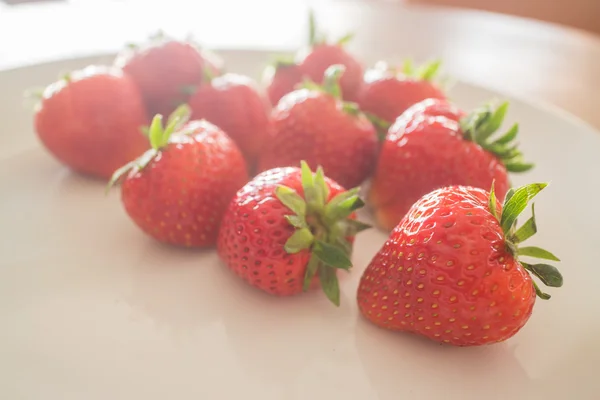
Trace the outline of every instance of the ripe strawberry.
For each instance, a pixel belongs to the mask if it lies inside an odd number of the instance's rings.
[[[150,115],[161,114],[165,116],[171,114],[176,107],[186,102],[189,97],[190,87],[194,87],[202,82],[204,68],[210,68],[215,75],[220,72],[222,61],[215,55],[205,50],[201,50],[193,42],[171,39],[163,35],[159,34],[141,47],[133,46],[127,49],[116,58],[115,65],[121,68],[134,79],[140,88]]]
[[[300,89],[285,96],[274,109],[271,115],[272,128],[259,161],[259,170],[264,171],[272,168],[297,165],[302,159],[313,165],[321,165],[329,177],[346,187],[353,187],[362,183],[370,174],[375,163],[378,144],[377,135],[375,129],[367,117],[358,110],[355,104],[341,101],[339,88],[337,82],[343,66],[332,66],[326,72],[325,85],[321,87],[314,85],[310,88]]]
[[[239,74],[228,73],[221,76],[213,78],[208,74],[205,80],[191,97],[188,103],[192,111],[192,119],[199,119],[203,118],[223,129],[236,143],[246,158],[250,166],[253,166],[267,134],[269,123],[268,114],[270,106],[257,87],[254,81],[247,77]]]
[[[283,95],[294,90],[298,84],[307,79],[317,83],[323,83],[324,72],[332,65],[343,65],[345,69],[341,77],[340,84],[342,97],[348,101],[355,101],[363,81],[363,66],[355,57],[346,51],[344,47],[351,39],[353,35],[347,35],[334,43],[328,42],[324,35],[317,33],[314,16],[312,11],[309,16],[309,46],[297,52],[294,62],[279,63],[274,67],[269,67],[265,75],[265,83],[272,104],[276,105]]]
[[[501,201],[510,185],[507,172],[521,172],[530,169],[533,165],[522,162],[522,155],[514,142],[519,129],[517,123],[505,134],[497,139],[491,138],[502,123],[508,104],[504,103],[495,110],[489,106],[485,106],[467,116],[443,100],[428,99],[409,108],[391,127],[383,144],[368,196],[368,201],[374,210],[379,226],[390,231],[401,219],[415,201],[428,192],[444,186],[461,185],[485,188],[496,182],[496,192]]]
[[[463,186],[454,186],[438,189],[422,197],[411,209],[398,225],[364,272],[359,284],[357,298],[360,311],[368,320],[381,327],[393,330],[411,332],[439,342],[460,346],[472,346],[504,341],[514,335],[525,325],[532,313],[537,293],[541,299],[550,299],[549,295],[542,292],[528,273],[535,275],[547,286],[562,287],[563,278],[555,267],[545,264],[532,264],[521,261],[519,257],[526,256],[557,261],[556,255],[537,247],[518,247],[536,232],[535,214],[517,230],[515,226],[517,217],[526,207],[528,202],[547,185],[539,182],[511,190],[502,206],[498,203],[493,190],[489,193],[483,189]]]
[[[296,86],[302,81],[303,75],[299,66],[293,62],[280,60],[273,65],[267,67],[264,72],[263,81],[266,82],[267,89],[267,93],[269,100],[272,105],[276,105],[284,95],[296,89]]]
[[[167,126],[163,128],[161,115],[155,116],[150,127],[149,136],[152,146],[145,154],[116,171],[109,186],[124,177],[121,188],[122,200],[126,211],[133,221],[145,232],[159,241],[175,245],[194,247],[207,247],[215,245],[220,221],[229,202],[236,192],[248,179],[245,163],[241,153],[235,144],[222,130],[206,121],[192,121],[185,123],[190,110],[184,105],[177,109],[169,119]]]
[[[391,123],[411,106],[426,99],[433,98],[442,100],[446,99],[445,94],[433,80],[437,74],[441,63],[433,62],[416,69],[410,63],[406,63],[402,71],[389,67],[385,62],[380,62],[365,73],[365,82],[361,90],[357,101],[362,110]]]
[[[334,304],[339,305],[340,297],[336,269],[348,270],[351,266],[350,258],[355,234],[368,227],[355,219],[355,211],[363,206],[357,188],[348,191],[324,175],[320,166],[314,175],[306,163],[302,161],[301,169],[296,167],[278,168],[261,173],[243,187],[232,200],[223,218],[218,241],[218,254],[227,266],[251,285],[268,293],[279,296],[288,296],[300,293],[320,284],[326,295]]]
[[[83,69],[75,71],[47,87],[44,92],[35,114],[35,130],[42,143],[60,162],[79,172],[93,176],[108,179],[114,170],[128,161],[138,156],[149,148],[148,140],[142,135],[140,129],[146,122],[147,117],[141,96],[134,82],[118,69],[98,66],[89,66]]]

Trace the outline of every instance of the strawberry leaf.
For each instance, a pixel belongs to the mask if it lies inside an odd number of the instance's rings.
[[[563,283],[563,278],[557,268],[551,265],[547,264],[533,264],[521,263],[525,268],[531,272],[541,280],[546,286],[553,287],[562,287]]]
[[[532,280],[532,283],[533,285],[537,296],[544,300],[548,300],[552,297],[550,295],[542,291],[536,283],[536,282]]]
[[[162,115],[158,114],[153,117],[149,130],[149,138],[152,148],[157,149],[162,147],[163,128],[162,125]]]
[[[489,196],[489,200],[488,203],[489,209],[492,215],[499,221],[499,219],[497,209],[497,199],[495,193],[495,183],[493,180]]]
[[[372,226],[370,225],[357,220],[347,220],[345,221],[346,231],[346,235],[349,236],[354,236],[359,233],[363,231],[371,228]]]
[[[314,244],[312,249],[313,253],[325,264],[335,268],[343,269],[348,270],[352,265],[350,260],[344,251],[337,247],[333,245],[327,243],[320,240],[316,240]]]
[[[306,213],[306,203],[304,199],[293,189],[283,185],[279,185],[275,190],[275,195],[284,205],[298,216],[304,217]]]
[[[306,291],[309,289],[310,285],[311,282],[316,273],[319,268],[320,261],[317,256],[316,257],[313,253],[310,258],[308,263],[303,283],[303,290]]]
[[[560,259],[550,252],[546,250],[539,247],[534,246],[522,247],[518,249],[518,256],[525,256],[542,259],[554,261],[560,261]]]
[[[337,40],[336,44],[340,46],[344,46],[348,44],[354,37],[354,33],[347,33],[347,34]]]
[[[523,242],[531,237],[537,233],[537,227],[535,217],[535,210],[534,203],[532,203],[532,217],[529,219],[512,235],[511,240],[513,242],[516,244]]]
[[[518,216],[526,207],[530,200],[534,198],[537,194],[548,185],[545,183],[536,183],[523,186],[515,190],[514,195],[504,204],[500,223],[503,231],[508,237]]]
[[[324,177],[324,173],[322,168],[323,167],[319,166],[314,177],[314,182],[317,195],[317,203],[320,208],[324,207],[327,200],[329,196],[329,190],[328,186],[325,181]]]
[[[285,243],[284,248],[288,254],[294,254],[306,249],[307,249],[312,245],[314,238],[309,228],[302,228],[296,230]]]
[[[304,228],[308,227],[305,218],[298,215],[286,215],[284,216],[289,223],[296,228]]]
[[[431,81],[437,76],[441,66],[442,62],[441,60],[436,60],[425,64],[419,67],[415,73],[416,77],[426,81]]]
[[[336,270],[333,268],[325,266],[321,266],[319,269],[318,267],[320,283],[324,292],[329,300],[338,307],[340,304],[340,294],[339,283],[336,274]]]
[[[335,98],[340,99],[341,97],[341,89],[339,83],[341,77],[345,71],[345,66],[341,64],[335,64],[328,67],[324,72],[323,87],[324,90]]]

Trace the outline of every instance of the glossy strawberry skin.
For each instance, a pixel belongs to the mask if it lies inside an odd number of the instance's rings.
[[[310,257],[309,250],[303,250],[295,254],[288,254],[283,247],[295,230],[285,218],[286,215],[293,215],[292,211],[282,204],[275,194],[275,190],[278,185],[285,185],[295,190],[300,196],[304,196],[300,169],[295,167],[284,167],[265,171],[258,175],[238,192],[231,202],[222,220],[217,247],[219,256],[232,271],[251,285],[270,294],[280,296],[289,296],[301,293],[307,264]],[[325,180],[330,192],[328,200],[345,189],[326,176]],[[316,275],[312,282],[311,288],[320,286]]]
[[[302,72],[299,65],[294,64],[282,64],[271,67],[265,77],[264,81],[268,97],[271,104],[275,106],[284,95],[291,92],[296,89],[296,85],[302,82]]]
[[[499,159],[473,142],[465,140],[458,121],[465,114],[444,101],[429,99],[413,106],[400,117],[390,129],[383,144],[368,196],[368,201],[374,210],[379,226],[390,231],[402,218],[415,201],[427,193],[437,188],[454,185],[472,186],[489,189],[494,181],[498,199],[503,200],[510,185],[506,169]]]
[[[368,266],[360,280],[357,297],[360,311],[368,320],[381,327],[393,330],[412,332],[439,342],[460,346],[482,345],[505,340],[517,333],[527,323],[535,303],[536,295],[530,276],[508,251],[502,230],[497,220],[489,211],[488,202],[489,195],[485,190],[469,187],[447,187],[435,191],[425,196],[416,203],[393,231],[389,238]]]
[[[197,47],[190,43],[172,40],[154,42],[137,50],[129,50],[119,55],[115,61],[115,65],[121,68],[132,77],[139,87],[144,98],[149,115],[161,114],[166,117],[180,104],[186,102],[189,96],[189,87],[201,84],[203,77],[203,70],[206,66],[217,73],[221,66],[211,59],[205,57]]]
[[[192,111],[192,119],[199,119],[203,118],[223,129],[236,143],[248,161],[249,165],[254,165],[259,152],[263,145],[268,131],[269,123],[268,115],[270,108],[269,104],[259,91],[255,83],[249,77],[229,73],[215,78],[211,82],[200,85],[196,92],[189,100],[188,104]]]
[[[322,166],[326,175],[345,187],[353,187],[359,185],[370,175],[375,163],[378,144],[375,128],[363,114],[352,115],[343,111],[341,101],[326,93],[301,89],[284,96],[271,114],[272,129],[259,162],[259,170],[264,171],[272,168],[298,165],[303,159],[313,168]]]
[[[361,90],[357,101],[360,107],[364,111],[369,112],[391,123],[405,111],[413,105],[427,99],[433,99],[446,100],[445,93],[441,90],[432,82],[420,79],[408,77],[382,70],[372,69],[365,74],[365,82]]]
[[[140,129],[147,121],[147,116],[139,90],[130,78],[117,69],[91,66],[72,73],[69,81],[60,80],[47,88],[35,114],[35,130],[42,143],[60,162],[81,173],[105,179],[109,178],[115,170],[132,159],[142,154],[149,146],[148,140],[143,136]]]
[[[363,82],[363,74],[364,70],[362,64],[354,57],[345,50],[343,46],[336,44],[321,44],[313,47],[300,62],[300,68],[304,76],[306,76],[316,83],[322,83],[325,71],[332,65],[342,65],[346,68],[341,77],[340,84],[343,99],[347,101],[356,101],[359,92]]]
[[[159,241],[179,246],[196,247],[210,247],[215,245],[220,221],[229,202],[239,188],[243,186],[248,178],[245,162],[241,153],[233,141],[220,129],[205,121],[191,121],[178,133],[173,134],[170,142],[145,168],[132,170],[122,184],[122,201],[129,216],[142,230]]]

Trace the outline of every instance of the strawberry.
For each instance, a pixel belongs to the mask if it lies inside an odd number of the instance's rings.
[[[196,45],[190,41],[182,41],[169,38],[159,33],[148,42],[141,46],[132,45],[118,55],[115,61],[115,65],[121,68],[134,79],[140,88],[150,115],[161,114],[165,116],[171,114],[177,106],[186,102],[192,89],[203,81],[203,69],[208,68],[216,75],[222,67],[222,61],[215,55],[206,50],[202,50]]]
[[[142,135],[140,129],[146,122],[147,118],[142,99],[138,89],[133,81],[116,68],[89,66],[83,69],[74,71],[45,88],[35,113],[34,121],[36,134],[48,151],[62,163],[76,171],[93,176],[108,179],[114,170],[129,160],[138,156],[149,148],[148,140]]]
[[[379,62],[365,73],[365,82],[358,96],[357,102],[363,111],[373,114],[389,123],[393,123],[403,112],[413,105],[429,98],[446,100],[445,94],[434,81],[440,66],[441,62],[433,62],[415,69],[410,62],[406,63],[402,71],[389,67],[385,62]]]
[[[274,65],[270,65],[264,70],[263,81],[266,82],[267,89],[267,93],[269,100],[272,105],[276,105],[284,95],[294,90],[298,84],[302,81],[303,75],[299,65],[295,64],[293,61],[279,60]]]
[[[350,34],[343,37],[334,43],[328,42],[325,36],[317,32],[314,15],[311,11],[309,15],[309,46],[298,51],[294,61],[278,62],[275,67],[269,66],[265,75],[265,83],[272,104],[276,105],[280,98],[285,94],[295,90],[298,84],[307,79],[317,83],[323,83],[324,72],[332,65],[343,65],[345,68],[340,81],[341,94],[346,101],[355,101],[362,84],[364,70],[362,64],[352,55],[346,51],[345,46],[352,38]]]
[[[465,186],[452,186],[438,189],[424,196],[414,204],[364,271],[358,287],[357,300],[361,314],[376,325],[390,330],[411,332],[439,342],[459,346],[473,346],[505,341],[515,334],[529,321],[537,297],[548,300],[551,296],[541,291],[530,275],[534,275],[546,285],[552,287],[562,287],[563,278],[554,266],[520,261],[523,256],[559,261],[555,255],[538,247],[518,247],[521,243],[536,233],[535,214],[516,230],[516,219],[529,203],[547,184],[537,183],[510,190],[503,205],[496,200],[493,188],[489,193],[483,189]]]
[[[353,187],[362,183],[370,174],[375,164],[378,145],[377,135],[374,127],[366,116],[359,111],[355,104],[344,102],[340,99],[340,91],[337,83],[344,66],[332,66],[326,72],[324,87],[313,84],[308,88],[300,89],[285,96],[274,109],[271,115],[272,128],[259,161],[259,170],[264,171],[272,168],[297,165],[302,159],[313,165],[321,165],[327,175],[345,187]]]
[[[229,202],[236,192],[249,179],[243,156],[233,141],[219,128],[204,120],[187,122],[190,108],[183,104],[168,119],[167,127],[163,127],[161,115],[155,116],[149,130],[149,136],[152,148],[137,159],[117,170],[109,183],[109,187],[122,179],[121,196],[125,210],[137,226],[158,241],[180,246],[197,247],[215,246],[220,221]]]
[[[507,102],[496,108],[486,105],[468,115],[442,100],[428,99],[409,108],[391,127],[383,144],[368,196],[368,202],[374,211],[379,227],[389,231],[398,223],[415,201],[425,194],[437,188],[454,185],[461,185],[487,188],[495,180],[497,196],[502,200],[510,185],[507,172],[520,172],[529,170],[533,165],[523,162],[523,156],[514,143],[519,129],[516,123],[507,133],[496,139],[491,138],[501,124],[508,107]]]
[[[268,114],[270,106],[267,100],[263,97],[254,81],[248,77],[238,74],[229,73],[213,78],[208,74],[203,82],[189,100],[188,104],[192,111],[191,118],[198,119],[203,118],[223,129],[236,143],[248,161],[251,166],[253,166],[260,150],[264,144],[265,137],[267,133],[269,124]]]
[[[324,176],[323,170],[319,167],[314,175],[306,163],[302,161],[301,168],[293,167],[277,168],[261,173],[243,187],[232,200],[223,218],[218,239],[218,254],[228,268],[251,285],[267,293],[278,296],[291,296],[320,285],[328,298],[338,306],[340,302],[340,294],[336,271],[340,269],[348,270],[351,266],[350,259],[354,235],[367,227],[355,219],[355,211],[364,205],[358,194],[358,188],[347,191],[334,181]]]

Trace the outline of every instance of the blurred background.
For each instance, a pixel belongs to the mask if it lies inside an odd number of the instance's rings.
[[[181,38],[189,33],[206,47],[222,50],[259,50],[271,52],[292,52],[306,42],[308,7],[314,9],[322,27],[333,37],[340,37],[349,31],[357,34],[348,47],[369,65],[382,57],[394,64],[409,56],[418,62],[441,57],[446,73],[456,79],[555,106],[567,111],[584,122],[600,130],[600,115],[597,104],[600,99],[600,0],[251,0],[0,0],[0,70],[71,58],[113,54],[127,42],[140,41],[158,28]]]

